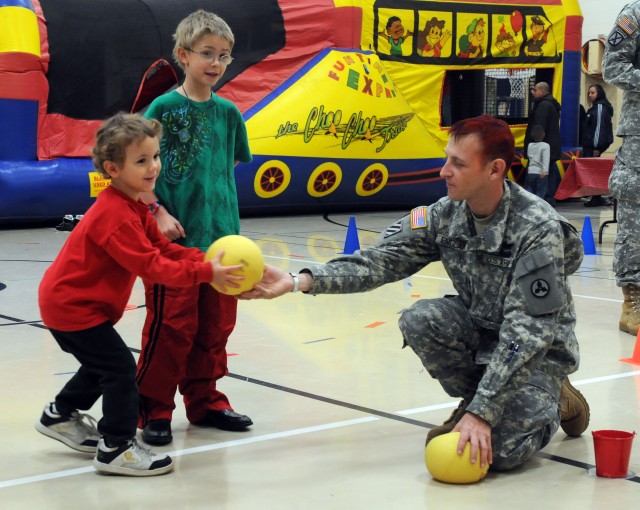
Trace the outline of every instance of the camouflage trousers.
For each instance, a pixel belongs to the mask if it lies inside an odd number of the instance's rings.
[[[609,181],[610,194],[617,200],[617,232],[614,244],[614,251],[613,268],[618,286],[635,285],[640,285],[640,216],[638,212],[640,208],[640,166],[629,166],[625,162],[635,162],[640,156],[640,136],[624,137],[623,145],[619,151],[612,171]]]
[[[487,361],[482,354],[484,345],[497,345],[497,333],[478,328],[457,296],[437,299],[421,300],[403,312],[399,322],[405,345],[409,345],[421,360],[428,373],[439,382],[447,394],[453,397],[472,400],[487,367]],[[559,397],[562,381],[536,370],[530,380],[518,385],[504,407],[500,421],[492,427],[493,470],[509,470],[521,465],[546,445],[559,426]]]

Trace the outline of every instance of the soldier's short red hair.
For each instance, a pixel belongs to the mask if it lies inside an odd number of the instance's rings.
[[[507,123],[494,117],[487,115],[479,115],[481,116],[465,119],[457,122],[450,128],[450,137],[455,140],[470,135],[477,135],[482,145],[482,154],[487,162],[496,159],[501,159],[505,161],[507,170],[509,169],[514,158],[515,147],[515,143],[513,135]]]

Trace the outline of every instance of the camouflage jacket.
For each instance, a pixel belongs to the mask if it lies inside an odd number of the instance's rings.
[[[606,82],[623,90],[623,105],[620,109],[620,116],[616,132],[617,136],[640,135],[640,1],[635,1],[625,6],[618,15],[616,22],[606,41],[602,64],[603,78]]]
[[[493,423],[498,421],[504,405],[510,394],[505,388],[508,382],[512,389],[528,382],[540,385],[556,396],[565,376],[578,368],[579,352],[574,330],[576,318],[568,277],[578,269],[583,257],[583,243],[575,228],[546,203],[509,181],[505,181],[505,192],[496,214],[482,235],[477,236],[471,215],[465,202],[455,202],[446,197],[426,209],[426,225],[421,228],[411,228],[411,215],[405,216],[387,228],[377,245],[303,271],[311,272],[314,278],[310,293],[349,293],[366,291],[410,276],[432,262],[441,261],[462,301],[485,339],[476,354],[476,363],[488,365],[469,410]],[[505,364],[505,354],[512,342],[519,345],[517,361]]]

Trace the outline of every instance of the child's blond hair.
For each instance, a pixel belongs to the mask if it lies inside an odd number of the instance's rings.
[[[235,41],[234,36],[232,31],[228,24],[220,17],[210,12],[200,9],[190,14],[179,23],[173,36],[175,43],[173,51],[173,57],[176,63],[184,70],[184,66],[178,56],[178,49],[182,48],[190,50],[203,36],[212,35],[222,38],[228,41],[232,50]]]
[[[97,133],[95,146],[92,152],[92,160],[94,168],[107,178],[111,177],[104,170],[105,161],[111,161],[120,166],[124,164],[126,157],[126,149],[132,144],[143,140],[148,137],[161,138],[162,126],[160,122],[154,119],[148,119],[136,114],[131,114],[120,112],[104,121]]]

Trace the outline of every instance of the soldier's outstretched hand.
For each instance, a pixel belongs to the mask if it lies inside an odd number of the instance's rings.
[[[262,279],[256,284],[252,290],[244,292],[238,295],[238,299],[248,300],[255,299],[272,299],[292,291],[293,287],[293,278],[290,273],[281,270],[266,263]]]

